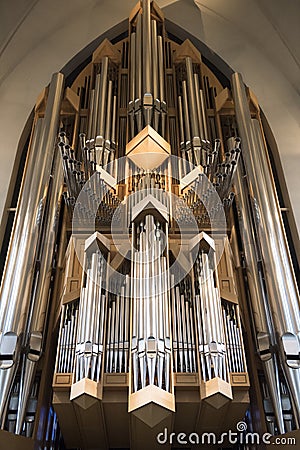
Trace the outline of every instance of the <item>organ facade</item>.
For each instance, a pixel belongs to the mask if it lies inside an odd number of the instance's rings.
[[[156,437],[167,428],[169,433],[214,433],[218,435],[244,421],[248,429],[258,433],[283,434],[299,429],[300,393],[299,293],[279,204],[258,102],[253,92],[244,85],[241,74],[233,73],[230,86],[224,86],[191,41],[180,42],[168,30],[163,13],[153,1],[141,0],[130,14],[127,34],[112,42],[104,40],[70,86],[65,86],[63,73],[56,73],[37,101],[21,189],[1,286],[0,319],[0,407],[2,436],[16,435],[16,448],[71,449],[152,449],[162,447]],[[177,448],[176,442],[167,441],[165,448]]]

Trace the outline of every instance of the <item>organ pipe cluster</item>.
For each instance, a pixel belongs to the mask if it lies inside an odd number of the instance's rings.
[[[103,420],[107,413],[104,398],[110,382],[126,386],[129,414],[144,421],[147,416],[152,426],[159,424],[147,408],[154,403],[161,416],[171,418],[180,402],[175,386],[197,386],[200,404],[215,405],[216,415],[225,403],[230,411],[230,400],[238,398],[236,391],[249,389],[248,367],[257,374],[251,387],[261,399],[268,428],[272,434],[288,432],[299,426],[300,390],[299,296],[259,113],[239,74],[232,75],[232,94],[209,72],[196,48],[188,40],[179,45],[169,37],[163,15],[154,1],[141,0],[130,16],[128,36],[113,44],[106,39],[94,53],[91,61],[68,90],[64,91],[62,74],[55,74],[42,102],[37,106],[20,194],[1,287],[0,318],[0,406],[1,428],[27,437],[40,435],[45,404],[41,386],[45,386],[44,370],[51,371],[50,343],[57,342],[54,368],[53,401],[56,412],[48,408],[51,425],[44,432],[54,443],[67,438],[69,429],[60,408],[62,404],[82,415],[82,424],[87,419],[86,412],[96,401]],[[245,335],[248,348],[260,356],[261,364],[245,353]],[[220,221],[214,222],[224,211],[227,220],[225,229],[219,229]],[[189,235],[179,235],[184,224]],[[173,264],[177,258],[181,262],[174,271]]]

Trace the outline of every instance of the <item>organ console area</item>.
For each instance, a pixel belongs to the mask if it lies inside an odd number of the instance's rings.
[[[1,287],[0,318],[0,408],[2,436],[14,436],[16,448],[67,449],[160,449],[156,436],[166,428],[169,433],[221,433],[233,429],[240,420],[256,433],[284,434],[299,428],[300,392],[299,294],[282,219],[258,102],[237,72],[225,87],[191,40],[181,41],[170,33],[163,13],[154,1],[141,0],[129,15],[128,32],[112,42],[105,38],[69,86],[65,86],[63,73],[56,73],[37,101],[21,190]],[[171,443],[164,448],[176,449]]]

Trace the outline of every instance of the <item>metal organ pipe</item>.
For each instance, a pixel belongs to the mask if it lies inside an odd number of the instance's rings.
[[[59,73],[53,76],[50,86],[44,119],[37,122],[27,163],[27,168],[22,187],[22,193],[19,203],[8,258],[6,264],[1,288],[0,317],[2,334],[0,348],[1,359],[0,366],[0,389],[1,393],[0,408],[0,414],[2,418],[5,411],[5,405],[14,377],[19,356],[19,348],[21,336],[25,329],[25,322],[31,300],[31,288],[34,276],[37,272],[37,257],[43,234],[44,218],[47,224],[46,207],[54,149],[54,143],[56,139],[61,101],[63,90],[63,75]]]
[[[191,121],[191,130],[192,140],[199,139],[199,131],[197,117],[196,103],[195,94],[195,90],[193,72],[193,66],[192,59],[189,57],[186,58],[187,78],[188,98],[189,102],[188,103],[190,108],[190,112],[189,114]]]
[[[104,142],[105,122],[105,111],[107,103],[108,81],[108,69],[109,59],[106,55],[101,62],[101,72],[100,85],[98,101],[98,108],[97,127],[97,131],[96,129],[97,134],[95,143],[97,148],[97,146],[103,147]]]
[[[44,239],[40,250],[39,261],[39,270],[34,281],[33,293],[26,326],[25,342],[28,354],[23,358],[22,365],[22,373],[20,385],[19,401],[16,425],[16,433],[20,435],[26,412],[26,407],[34,378],[37,360],[39,360],[43,349],[43,343],[45,339],[44,330],[49,302],[51,294],[50,285],[54,267],[54,256],[56,241],[58,230],[59,212],[60,208],[63,184],[63,174],[60,154],[56,149],[56,154],[54,158],[53,172],[48,194],[48,205],[45,205],[45,211],[47,218],[45,225],[44,232],[48,239]]]
[[[133,249],[133,298],[132,309],[133,317],[131,350],[133,377],[133,393],[149,384],[155,384],[168,392],[170,388],[170,366],[171,362],[169,304],[169,294],[166,290],[168,285],[166,257],[162,254],[164,239],[161,233],[161,224],[151,215],[146,215],[145,220],[134,225],[135,231],[137,250]],[[152,235],[155,240],[151,246],[149,239]]]
[[[129,87],[130,85],[129,101],[133,103],[135,99],[136,89],[136,81],[135,83],[136,77],[136,69],[137,71],[136,62],[136,32],[132,32],[130,35],[130,80]]]
[[[163,40],[162,36],[158,36],[158,59],[159,75],[159,79],[160,99],[161,103],[164,105],[166,101],[165,94],[165,88],[164,69],[164,65]]]
[[[198,74],[194,73],[195,92],[195,96],[197,115],[198,121],[199,131],[201,142],[205,142],[205,136],[203,123],[202,110],[200,94],[199,81]]]
[[[142,0],[142,6],[143,16],[142,14],[143,22],[142,21],[143,28],[143,68],[144,66],[143,75],[143,86],[145,94],[150,94],[152,90],[151,69],[152,65],[151,50],[151,23],[150,0]]]
[[[202,376],[205,381],[214,377],[219,377],[228,382],[229,377],[228,374],[227,359],[223,321],[221,311],[221,302],[217,288],[214,284],[213,270],[210,268],[209,255],[203,252],[198,255],[194,269],[195,285],[195,300],[196,314],[198,326],[199,350],[200,355]]]
[[[207,125],[205,109],[205,101],[203,92],[200,88],[200,100],[202,115],[202,120],[204,131],[204,137],[206,141],[210,141],[209,140]]]
[[[101,292],[105,286],[105,264],[104,257],[100,251],[96,251],[86,255],[86,263],[87,267],[86,276],[86,285],[82,289],[79,307],[79,314],[80,318],[76,340],[76,350],[75,355],[76,359],[75,382],[83,378],[89,378],[95,381],[99,381],[101,371],[104,340],[104,325],[106,306],[106,295]]]
[[[90,121],[92,124],[90,132],[90,134],[88,134],[89,139],[95,139],[97,131],[97,127],[99,115],[99,104],[100,90],[101,78],[101,74],[97,74],[96,76],[94,94],[91,98],[92,104],[91,112],[90,117]]]
[[[274,318],[274,324],[280,339],[279,345],[284,369],[295,404],[300,411],[300,348],[298,336],[300,319],[299,304],[299,294],[291,262],[273,179],[270,172],[269,163],[258,120],[251,118],[242,77],[238,74],[234,74],[232,79],[237,121],[245,148],[245,165],[259,214],[257,218],[257,231],[261,244],[262,257],[266,268],[266,281],[269,295],[268,299]]]
[[[153,91],[153,97],[155,102],[159,98],[158,95],[158,90],[159,86],[158,81],[158,51],[157,30],[157,24],[156,20],[151,20],[152,36],[152,69]]]

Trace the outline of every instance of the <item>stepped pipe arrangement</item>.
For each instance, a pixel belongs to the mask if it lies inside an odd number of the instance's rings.
[[[178,423],[196,427],[192,431],[234,429],[236,423],[247,417],[249,428],[281,435],[299,428],[300,392],[299,294],[267,150],[259,106],[251,90],[246,88],[239,73],[232,76],[232,93],[204,63],[198,50],[189,40],[180,43],[170,34],[163,13],[154,1],[141,0],[129,16],[128,33],[111,42],[105,38],[70,87],[64,88],[63,74],[56,74],[37,102],[27,158],[1,288],[0,315],[0,404],[1,428],[16,434],[68,448],[156,448],[155,432],[166,426],[169,431],[179,432]],[[51,406],[49,379],[54,369]]]

